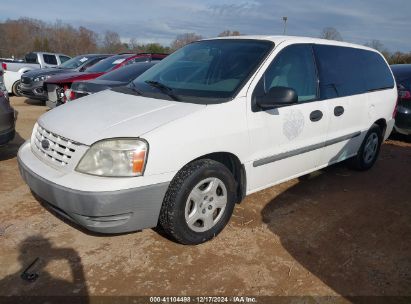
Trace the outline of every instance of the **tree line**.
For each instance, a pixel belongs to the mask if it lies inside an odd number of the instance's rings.
[[[72,56],[89,53],[113,53],[130,52],[134,53],[145,52],[170,53],[183,46],[193,41],[199,40],[204,37],[195,33],[186,33],[177,36],[169,46],[162,45],[158,43],[139,43],[136,38],[132,38],[127,42],[122,41],[119,34],[113,31],[106,31],[102,36],[83,26],[77,27],[58,21],[53,24],[46,23],[37,19],[23,18],[15,20],[7,20],[0,24],[0,58],[8,58],[10,57],[21,58],[27,53],[33,51],[38,51],[62,53]],[[239,31],[231,31],[227,30],[219,34],[219,36],[225,36],[240,35]]]
[[[187,33],[178,35],[168,46],[157,43],[139,43],[137,38],[132,38],[127,42],[122,41],[119,34],[113,31],[107,31],[101,35],[83,26],[77,27],[58,21],[52,24],[35,19],[27,18],[21,18],[16,20],[7,20],[0,24],[0,58],[8,58],[10,57],[21,58],[27,53],[31,51],[41,51],[62,53],[72,56],[89,53],[112,53],[130,52],[134,53],[145,52],[170,53],[189,43],[204,38],[200,35],[195,33]],[[372,40],[365,45],[376,49],[382,53],[390,64],[405,63],[411,63],[411,52],[406,53],[402,52],[389,52],[379,40]],[[326,27],[320,34],[320,38],[343,41],[342,35],[334,27]],[[220,36],[234,36],[243,35],[238,31],[234,31],[226,30],[217,35]]]

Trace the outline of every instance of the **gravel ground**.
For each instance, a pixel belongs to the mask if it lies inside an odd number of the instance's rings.
[[[141,232],[115,236],[99,236],[83,231],[52,214],[41,206],[19,176],[16,158],[17,148],[27,139],[38,116],[46,111],[46,107],[35,101],[12,97],[11,103],[19,113],[16,138],[12,143],[0,149],[0,295],[216,295],[343,296],[340,301],[349,301],[350,296],[411,296],[411,140],[400,137],[387,141],[383,146],[380,158],[373,169],[367,172],[351,172],[342,163],[299,179],[295,179],[249,196],[237,207],[230,223],[216,239],[198,246],[183,246],[166,239],[160,231],[148,229]],[[20,278],[20,274],[37,256],[39,260],[35,267],[39,277],[34,283],[27,283]]]

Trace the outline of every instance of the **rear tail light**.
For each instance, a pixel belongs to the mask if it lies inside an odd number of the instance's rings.
[[[395,120],[398,109],[398,99],[395,105],[394,112],[393,110],[392,118],[394,118]]]
[[[399,95],[399,91],[396,92],[398,92],[396,101],[394,109],[392,114],[392,118],[395,119],[396,117],[396,116],[398,109],[398,103],[400,98]]]
[[[3,62],[2,63],[2,68],[3,70],[7,70],[7,64]]]
[[[68,102],[67,101],[66,92],[69,88],[69,86],[68,85],[64,85],[62,90],[61,91],[61,101],[64,103]]]
[[[76,99],[75,92],[70,89],[66,89],[64,94],[65,94],[66,101],[71,101],[75,99]]]
[[[399,98],[401,101],[406,100],[411,100],[411,92],[409,91],[405,91],[406,90],[402,91],[399,91],[398,94]]]

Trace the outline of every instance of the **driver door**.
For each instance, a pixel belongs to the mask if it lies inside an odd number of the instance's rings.
[[[251,152],[251,160],[248,164],[247,173],[248,192],[253,192],[314,170],[318,166],[326,136],[329,118],[327,110],[326,101],[319,100],[318,79],[316,66],[311,45],[307,44],[289,45],[279,51],[254,88],[250,87],[249,93],[247,97],[249,104],[248,121]],[[268,110],[263,110],[257,106],[258,97],[264,95],[274,86],[290,87],[298,93],[298,103]]]

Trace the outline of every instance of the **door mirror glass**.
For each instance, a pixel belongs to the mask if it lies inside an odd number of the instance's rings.
[[[298,103],[298,94],[294,89],[286,87],[278,86],[276,87],[272,87],[265,95],[257,97],[256,103],[259,107],[263,109],[267,109],[295,104]]]

